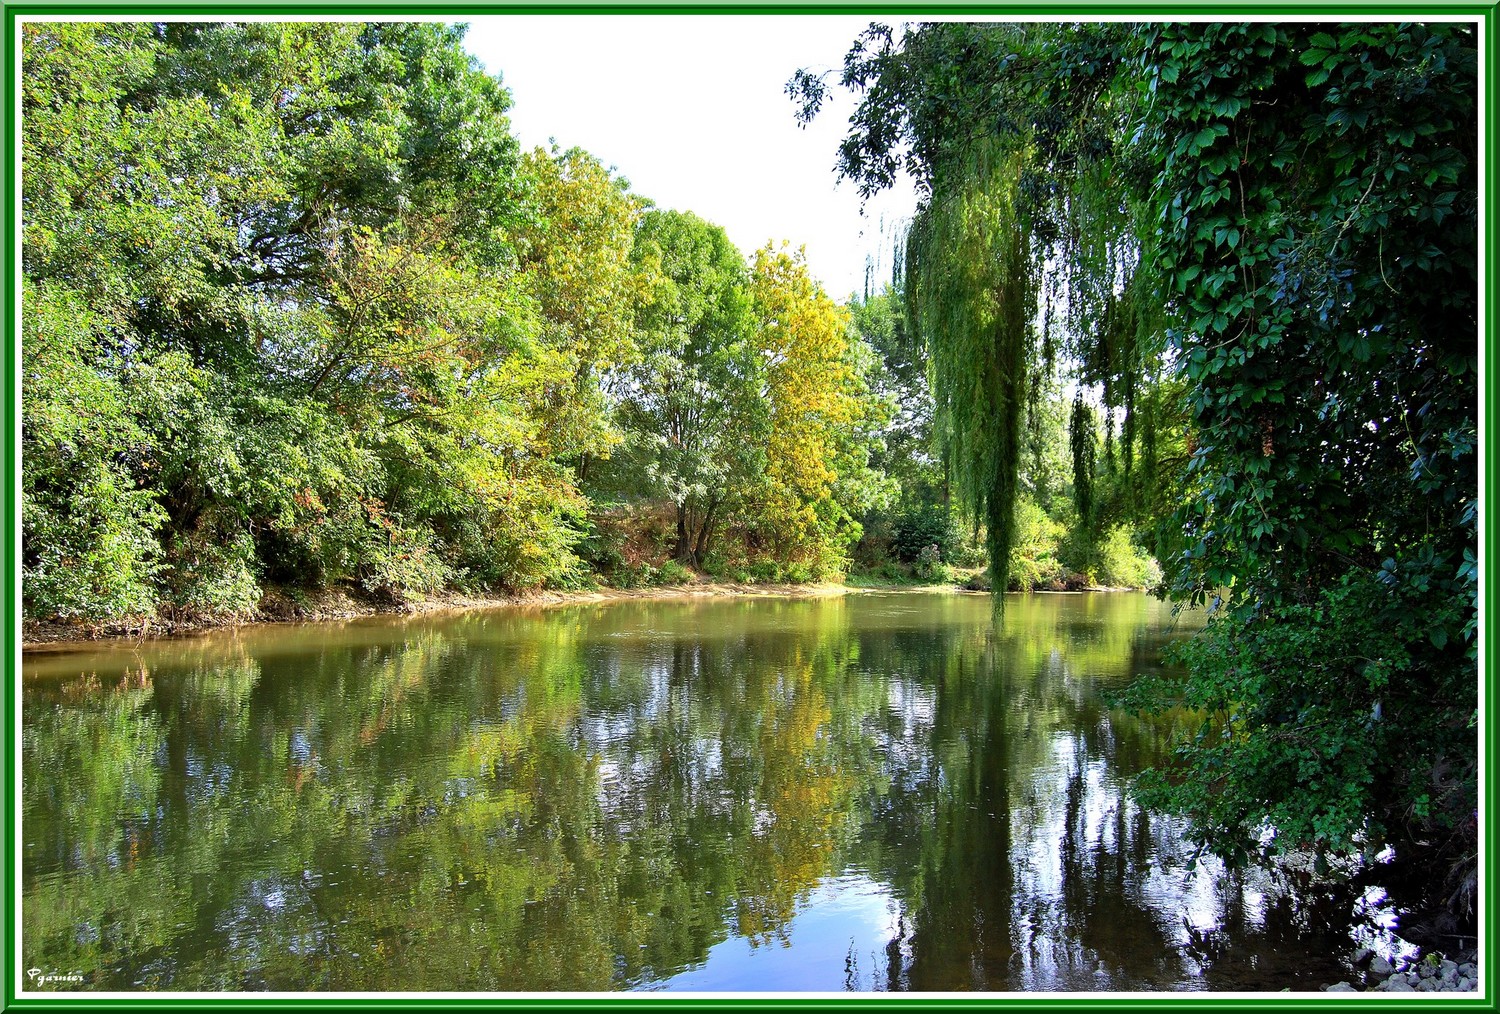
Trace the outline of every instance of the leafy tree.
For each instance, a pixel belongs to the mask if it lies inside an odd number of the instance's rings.
[[[523,157],[521,169],[537,214],[535,220],[517,233],[522,267],[529,279],[543,322],[543,343],[570,358],[576,380],[571,390],[557,392],[544,436],[554,457],[579,457],[581,478],[585,478],[589,455],[605,455],[620,442],[605,401],[605,386],[636,358],[635,312],[644,288],[653,284],[631,256],[636,228],[647,202],[629,193],[628,182],[616,177],[588,153],[576,148],[561,152],[555,149],[549,154],[539,148]]]
[[[45,615],[94,620],[115,616],[144,616],[153,612],[153,578],[160,565],[160,548],[154,535],[165,514],[152,491],[136,489],[122,458],[148,459],[153,451],[151,439],[130,419],[128,393],[117,380],[84,367],[106,340],[105,327],[78,295],[62,285],[36,284],[24,279],[22,337],[27,364],[22,376],[22,441],[28,453],[22,479],[23,582],[31,608]]]
[[[903,561],[913,563],[923,549],[936,544],[945,560],[953,558],[961,538],[953,515],[948,477],[934,432],[934,406],[924,350],[917,333],[909,327],[900,286],[888,286],[880,294],[850,303],[853,326],[859,337],[879,357],[868,381],[873,395],[888,406],[888,418],[871,453],[871,465],[895,485],[894,503],[878,506],[861,519],[865,532],[862,553],[878,562],[890,549]]]
[[[882,444],[872,451],[872,465],[899,484],[904,495],[941,496],[943,481],[941,462],[934,456],[932,423],[933,405],[923,348],[915,333],[908,328],[900,288],[888,285],[880,294],[851,301],[848,307],[855,335],[875,352],[879,359],[870,373],[869,383],[875,396],[891,404],[890,417],[881,430]]]
[[[752,523],[765,532],[777,560],[809,559],[822,572],[841,571],[844,549],[859,536],[858,518],[871,503],[886,494],[880,477],[868,467],[868,457],[880,416],[874,413],[865,377],[874,359],[859,342],[851,342],[846,315],[809,275],[804,255],[769,246],[757,252],[751,269],[750,288],[754,323],[750,343],[759,366],[768,427],[765,446],[766,482],[753,509]]]
[[[1145,58],[1166,78],[1186,83],[1163,94],[1151,143],[1165,223],[1156,259],[1184,325],[1176,340],[1200,442],[1193,456],[1197,495],[1178,514],[1188,545],[1174,572],[1179,590],[1197,598],[1230,584],[1232,613],[1194,660],[1200,682],[1185,687],[1214,711],[1210,735],[1233,746],[1232,763],[1215,779],[1231,809],[1215,814],[1231,841],[1244,842],[1268,810],[1297,839],[1341,848],[1356,835],[1426,835],[1452,863],[1472,871],[1475,794],[1476,450],[1477,348],[1475,51],[1471,25],[1227,26],[1158,28],[1146,34]],[[1298,821],[1267,802],[1267,786],[1307,779],[1318,771]],[[1292,676],[1301,653],[1287,638],[1323,640],[1329,656],[1312,684]],[[1242,700],[1267,708],[1224,722],[1222,707]],[[1345,654],[1336,647],[1351,628],[1365,632],[1363,649]],[[1222,663],[1227,637],[1250,665]],[[1265,673],[1282,677],[1268,696],[1251,684]]]
[[[642,478],[672,502],[677,517],[673,559],[695,566],[709,549],[714,530],[765,471],[760,435],[768,424],[760,397],[762,365],[749,339],[753,324],[745,261],[723,230],[689,213],[652,209],[643,216],[636,233],[632,257],[645,275],[654,279],[638,307],[636,322],[641,357],[622,380],[622,412],[635,440],[635,456]]]
[[[629,291],[618,284],[635,205],[615,184],[604,184],[599,229],[578,230],[601,172],[581,153],[522,164],[505,116],[510,96],[462,50],[462,30],[431,24],[55,24],[28,26],[24,47],[23,230],[28,356],[25,540],[32,611],[94,619],[150,615],[155,605],[196,613],[243,613],[255,607],[261,581],[356,582],[368,592],[404,598],[456,581],[517,586],[567,578],[584,506],[566,460],[612,440],[592,369],[628,355]],[[82,445],[62,432],[62,407],[92,387],[101,410]],[[611,253],[568,267],[569,242]],[[110,502],[113,523],[87,521],[84,501]],[[81,327],[58,323],[65,306],[88,305]],[[58,564],[71,561],[76,579],[65,583]],[[93,459],[68,461],[85,444]]]

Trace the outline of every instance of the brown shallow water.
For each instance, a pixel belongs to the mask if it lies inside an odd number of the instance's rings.
[[[1352,976],[1345,961],[1358,944],[1381,944],[1379,894],[1299,889],[1281,872],[1227,873],[1211,861],[1193,865],[1178,822],[1139,808],[1125,791],[1132,774],[1161,759],[1178,717],[1150,722],[1107,709],[1099,695],[1158,665],[1159,648],[1199,623],[1141,594],[1011,596],[997,625],[986,596],[905,592],[794,600],[649,601],[254,628],[187,639],[41,651],[24,656],[22,949],[25,967],[80,977],[53,988],[227,990],[1254,990],[1311,989]]]

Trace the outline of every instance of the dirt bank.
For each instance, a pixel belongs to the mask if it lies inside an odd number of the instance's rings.
[[[863,589],[831,584],[743,584],[705,581],[686,584],[627,589],[609,588],[572,591],[550,590],[508,595],[482,596],[448,593],[417,601],[397,602],[357,598],[345,591],[293,592],[268,588],[253,615],[235,617],[161,617],[144,624],[114,623],[96,624],[32,621],[22,623],[23,649],[97,640],[184,635],[224,627],[266,623],[330,620],[385,614],[416,614],[513,607],[551,606],[611,601],[721,597],[821,597],[859,592]]]

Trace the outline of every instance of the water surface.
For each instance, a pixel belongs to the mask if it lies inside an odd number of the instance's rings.
[[[1176,718],[1150,722],[1107,709],[1100,693],[1155,667],[1162,644],[1197,625],[1142,594],[1012,596],[997,627],[986,595],[871,593],[829,598],[651,601],[242,629],[189,639],[28,653],[23,680],[23,959],[28,967],[84,976],[83,989],[286,990],[1035,990],[1310,989],[1351,975],[1341,961],[1361,935],[1346,895],[1298,892],[1278,873],[1227,874],[1211,862],[1192,868],[1179,824],[1135,805],[1125,790],[1131,775],[1163,757]]]

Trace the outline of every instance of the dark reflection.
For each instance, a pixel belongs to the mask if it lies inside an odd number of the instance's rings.
[[[1209,865],[1189,870],[1179,826],[1135,806],[1124,791],[1129,775],[1161,756],[1172,728],[1107,711],[1098,692],[1156,664],[1158,648],[1187,624],[1144,595],[1015,597],[997,629],[984,596],[900,594],[825,599],[633,603],[300,627],[255,628],[193,640],[27,656],[23,740],[23,954],[28,966],[82,973],[86,988],[353,990],[603,990],[627,988],[937,990],[1278,989],[1348,976],[1314,955],[1346,953],[1352,898],[1301,893],[1271,873],[1231,878]]]

